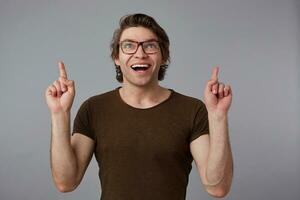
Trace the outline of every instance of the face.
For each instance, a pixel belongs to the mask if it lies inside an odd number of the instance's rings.
[[[125,54],[120,47],[119,52],[119,57],[115,61],[116,65],[119,65],[123,74],[123,84],[129,84],[137,86],[150,86],[158,84],[158,74],[160,66],[163,64],[161,51],[160,49],[155,53],[145,53],[141,45],[139,45],[135,53],[131,54]],[[120,38],[120,42],[125,41],[143,42],[145,41],[158,40],[157,36],[150,30],[146,28],[142,27],[131,27],[124,30]],[[148,66],[146,70],[134,70],[133,68],[138,65]],[[143,48],[148,48],[147,43]],[[151,46],[148,47],[151,48]]]

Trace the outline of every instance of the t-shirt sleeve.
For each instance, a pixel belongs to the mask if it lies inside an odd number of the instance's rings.
[[[84,135],[94,140],[95,139],[94,134],[92,130],[91,123],[91,114],[90,110],[89,99],[88,99],[84,101],[79,108],[74,120],[73,127],[72,135],[76,134],[74,133],[79,133]]]
[[[190,138],[190,142],[191,142],[195,139],[204,134],[209,134],[209,130],[208,113],[205,104],[200,100],[198,101],[197,102],[196,109],[196,113],[193,117],[192,122],[192,126]]]

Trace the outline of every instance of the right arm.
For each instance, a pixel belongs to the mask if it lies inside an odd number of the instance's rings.
[[[52,115],[52,131],[51,140],[50,159],[52,175],[56,186],[59,191],[64,192],[69,192],[75,190],[80,183],[83,177],[87,167],[91,159],[93,154],[94,144],[93,140],[81,134],[74,134],[72,137],[70,134],[70,113],[61,113]]]
[[[46,98],[48,106],[51,112],[51,133],[50,156],[50,162],[53,179],[58,190],[62,192],[69,192],[74,190],[80,183],[82,179],[93,154],[94,144],[93,140],[81,134],[75,134],[71,137],[70,124],[70,112],[75,94],[74,81],[68,80],[63,63],[60,63],[60,78],[47,88],[46,93]]]

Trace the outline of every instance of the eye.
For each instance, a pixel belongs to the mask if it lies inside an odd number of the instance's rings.
[[[135,44],[131,42],[124,42],[122,46],[124,50],[125,49],[134,49],[135,48]]]
[[[144,48],[151,49],[157,49],[157,44],[154,42],[147,42],[149,43],[144,43]]]

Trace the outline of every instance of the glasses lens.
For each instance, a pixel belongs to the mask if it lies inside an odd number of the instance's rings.
[[[157,41],[150,41],[148,42],[144,42],[143,44],[143,48],[146,53],[154,53],[158,52],[159,48],[159,45]]]
[[[128,54],[132,54],[136,52],[139,45],[140,44],[142,44],[142,47],[145,53],[149,54],[158,52],[159,50],[159,43],[156,41],[152,41],[144,42],[140,43],[132,41],[123,41],[122,43],[121,41],[121,46],[123,53]]]
[[[129,41],[125,41],[121,43],[121,47],[124,53],[134,53],[137,47],[137,44],[133,42]]]

